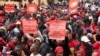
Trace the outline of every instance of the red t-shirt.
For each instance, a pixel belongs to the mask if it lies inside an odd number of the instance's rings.
[[[90,29],[94,31],[95,33],[98,27],[97,25],[93,25],[95,26],[90,26]]]
[[[68,43],[70,48],[74,47],[80,42],[77,40],[73,40]]]

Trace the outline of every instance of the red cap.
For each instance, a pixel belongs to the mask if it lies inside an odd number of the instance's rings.
[[[14,43],[10,42],[8,42],[8,46],[12,49],[10,50],[13,50],[15,46]]]
[[[57,46],[55,50],[56,55],[57,54],[61,52],[63,52],[63,47],[59,46]]]

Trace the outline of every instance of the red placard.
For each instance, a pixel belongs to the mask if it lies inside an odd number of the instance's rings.
[[[35,20],[22,20],[22,25],[24,34],[28,33],[29,34],[37,34],[38,31],[37,26],[37,21]]]
[[[37,11],[37,5],[35,4],[27,4],[27,13],[36,13]]]
[[[69,14],[77,13],[78,12],[77,8],[78,10],[78,0],[69,0]]]
[[[49,39],[64,40],[65,38],[66,33],[65,35],[66,32],[66,21],[62,20],[54,20],[50,22],[49,35]]]
[[[16,12],[15,11],[15,5],[13,4],[5,4],[4,7],[5,12],[10,13]]]

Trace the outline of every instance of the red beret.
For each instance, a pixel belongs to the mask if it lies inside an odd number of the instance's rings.
[[[13,50],[15,46],[14,43],[10,42],[8,42],[8,46],[12,49],[10,50]]]
[[[99,49],[100,45],[100,43],[98,42],[97,42],[93,44],[93,48],[95,49]]]
[[[63,47],[59,46],[57,46],[55,50],[56,55],[57,54],[61,52],[63,52]]]

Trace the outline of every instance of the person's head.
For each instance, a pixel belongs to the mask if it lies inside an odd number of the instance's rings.
[[[96,41],[100,41],[100,34],[97,34],[96,37]]]
[[[16,25],[19,29],[21,24],[20,20],[16,20]]]
[[[33,52],[38,52],[39,50],[39,46],[36,44],[32,44],[31,48],[30,46],[30,51]]]
[[[30,37],[29,39],[28,37],[27,43],[30,47],[33,43],[34,41],[34,38]]]
[[[15,45],[13,44],[15,43],[9,42],[6,44],[6,51],[9,51],[14,50]]]
[[[27,43],[28,38],[24,36],[21,38],[21,42],[25,44]]]
[[[15,36],[16,37],[11,38],[11,42],[15,43],[13,44],[18,44],[19,43],[19,39]]]
[[[5,30],[4,29],[0,29],[0,35],[2,38],[5,34]]]
[[[63,56],[63,47],[59,46],[57,46],[55,50],[55,52],[56,56]]]
[[[81,23],[83,23],[79,20],[76,21],[76,25],[77,27],[81,26]]]
[[[87,33],[87,35],[89,38],[89,39],[93,38],[93,34],[91,33]]]
[[[28,0],[28,1],[31,5],[32,1],[32,0]]]
[[[16,45],[15,48],[15,50],[19,56],[21,55],[22,51],[22,46],[20,45]]]
[[[86,36],[82,36],[81,39],[81,43],[85,44],[89,44],[87,43],[90,42],[89,38]]]
[[[35,44],[40,45],[42,43],[42,39],[40,37],[36,37],[36,39],[34,41]]]

